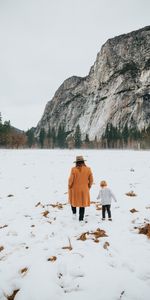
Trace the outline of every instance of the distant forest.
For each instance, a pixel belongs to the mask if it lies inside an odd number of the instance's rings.
[[[55,148],[68,149],[80,148],[85,149],[107,149],[111,148],[126,149],[150,149],[150,126],[144,130],[140,131],[136,128],[128,128],[127,123],[123,129],[116,127],[114,127],[111,123],[107,124],[105,132],[99,142],[95,136],[95,140],[91,141],[89,138],[88,134],[86,134],[85,139],[81,139],[81,130],[78,124],[74,132],[65,132],[63,125],[60,125],[56,133],[55,128],[49,128],[47,133],[44,128],[41,129],[38,138],[35,137],[35,129],[34,127],[30,129],[25,132],[15,128],[11,125],[9,121],[2,122],[2,118],[0,113],[0,148],[16,149],[21,148],[34,148],[53,149]]]

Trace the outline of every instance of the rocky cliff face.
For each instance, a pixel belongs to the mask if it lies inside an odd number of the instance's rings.
[[[74,76],[64,81],[55,94],[52,100],[47,103],[44,113],[36,129],[36,136],[38,136],[41,128],[48,132],[49,126],[57,131],[60,124],[63,124],[66,132],[71,131],[74,133],[77,126],[79,123],[83,140],[88,133],[90,140],[94,140],[96,136],[99,141],[102,135],[105,131],[107,124],[110,123],[115,127],[124,128],[125,124],[130,128],[136,128],[139,130],[146,128],[150,125],[150,25],[139,30],[110,39],[102,46],[101,51],[97,54],[97,58],[88,75],[84,78]]]

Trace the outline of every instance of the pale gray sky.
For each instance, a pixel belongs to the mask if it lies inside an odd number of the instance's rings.
[[[97,53],[106,40],[120,34],[126,33],[140,28],[145,26],[150,25],[150,0],[0,0],[0,111],[4,120],[10,120],[12,125],[24,130],[36,125],[43,113],[46,104],[53,96],[56,90],[65,79],[73,75],[82,76],[87,75],[96,58]]]

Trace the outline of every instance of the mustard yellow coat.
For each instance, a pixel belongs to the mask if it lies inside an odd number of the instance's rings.
[[[89,189],[91,188],[93,181],[93,176],[90,168],[84,165],[80,166],[71,168],[71,173],[68,181],[69,195],[69,200],[70,204],[74,207],[83,207],[90,206],[90,196]]]

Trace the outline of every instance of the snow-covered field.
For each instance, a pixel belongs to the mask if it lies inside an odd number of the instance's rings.
[[[146,235],[138,234],[138,227],[150,222],[150,151],[90,150],[77,151],[71,150],[0,150],[0,300],[12,299],[19,300],[102,300],[150,300],[150,240]],[[101,221],[101,210],[97,210],[99,203],[92,203],[90,207],[86,209],[85,224],[81,225],[77,219],[73,220],[67,197],[67,180],[76,155],[83,155],[87,160],[87,165],[91,167],[94,177],[94,184],[91,190],[91,201],[96,202],[100,180],[104,179],[108,181],[109,186],[117,197],[118,203],[112,203],[112,221]],[[95,239],[93,234],[98,228],[105,231],[107,236]],[[138,195],[132,198],[124,194],[132,190]],[[85,240],[80,239],[81,233],[90,232],[83,236]],[[134,208],[138,211],[133,213],[129,211]],[[57,202],[61,204],[55,206]]]

